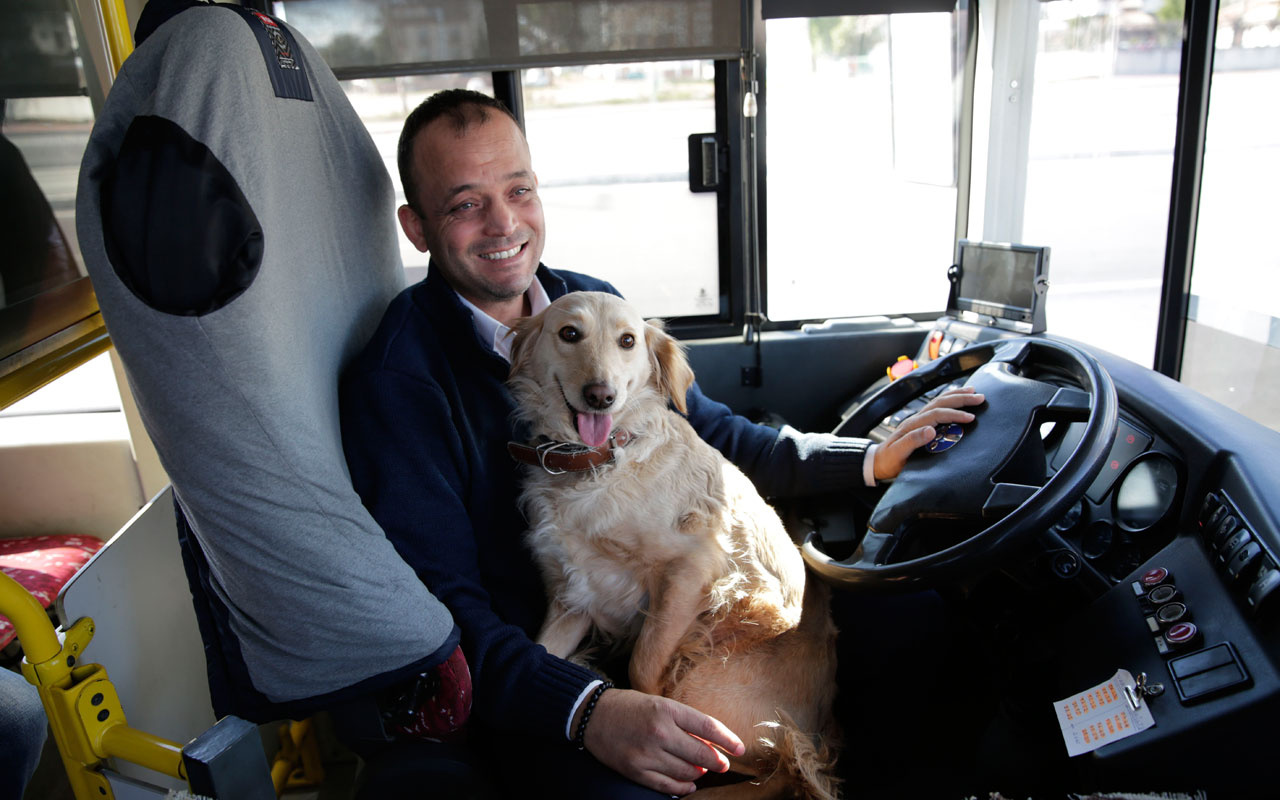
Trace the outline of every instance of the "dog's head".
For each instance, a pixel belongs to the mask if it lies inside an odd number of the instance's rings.
[[[563,441],[579,440],[591,447],[603,446],[613,429],[672,403],[682,412],[686,412],[685,396],[694,378],[680,343],[664,331],[660,321],[646,322],[631,304],[612,294],[597,292],[576,292],[563,296],[538,315],[518,320],[514,327],[510,385],[519,408],[518,414],[533,425],[535,433]]]

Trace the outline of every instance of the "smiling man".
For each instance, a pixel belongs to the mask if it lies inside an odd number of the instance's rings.
[[[408,202],[397,210],[402,229],[414,246],[431,255],[427,277],[395,298],[370,342],[344,374],[340,390],[344,446],[355,488],[400,554],[456,618],[474,683],[474,707],[468,726],[470,750],[481,764],[499,757],[502,769],[477,770],[505,796],[546,789],[565,797],[651,798],[690,793],[706,772],[727,770],[726,752],[740,755],[743,743],[718,720],[666,698],[615,687],[590,669],[551,655],[534,641],[548,608],[540,573],[523,541],[526,524],[517,505],[519,471],[507,452],[507,442],[527,438],[512,427],[513,402],[507,387],[511,323],[571,291],[618,291],[603,281],[540,264],[546,229],[527,142],[516,120],[497,100],[475,92],[453,89],[431,96],[408,117],[399,142],[398,164]],[[757,426],[703,395],[695,382],[686,399],[689,420],[700,436],[736,464],[770,497],[843,490],[895,476],[911,451],[933,439],[935,425],[973,420],[960,406],[982,403],[980,394],[944,394],[899,428],[894,438],[875,448],[865,440]]]
[[[524,294],[530,287],[542,254],[545,224],[529,150],[521,129],[503,108],[470,103],[445,106],[452,94],[436,95],[437,107],[424,102],[407,120],[400,143],[401,176],[408,202],[397,210],[403,232],[420,251],[431,253],[431,267],[440,271],[456,292],[490,317],[504,322],[531,312]]]

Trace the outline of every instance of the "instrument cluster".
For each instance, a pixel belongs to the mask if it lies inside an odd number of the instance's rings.
[[[1086,562],[1078,568],[1095,570],[1113,584],[1122,580],[1151,555],[1172,540],[1176,532],[1176,512],[1183,489],[1183,469],[1173,455],[1156,443],[1152,435],[1127,419],[1118,421],[1116,437],[1103,470],[1086,491],[1084,498],[1055,524],[1054,531],[1071,545]],[[1055,440],[1050,453],[1050,465],[1055,472],[1073,450],[1083,428],[1082,423],[1073,423]],[[1069,577],[1060,566],[1057,570],[1060,577]]]

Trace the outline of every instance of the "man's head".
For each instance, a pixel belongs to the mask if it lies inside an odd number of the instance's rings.
[[[544,222],[527,143],[514,117],[499,101],[477,92],[451,90],[434,94],[408,116],[398,146],[398,166],[408,202],[397,211],[405,235],[421,251],[431,253],[433,263],[459,293],[486,311],[522,295],[529,285],[542,255]]]

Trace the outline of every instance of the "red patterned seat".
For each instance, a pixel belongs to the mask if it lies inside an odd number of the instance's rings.
[[[95,537],[76,535],[46,535],[42,536],[0,539],[0,569],[30,592],[46,609],[50,608],[62,588],[79,569],[103,546],[103,542]],[[0,650],[9,645],[17,635],[13,625],[6,617],[0,614]]]

